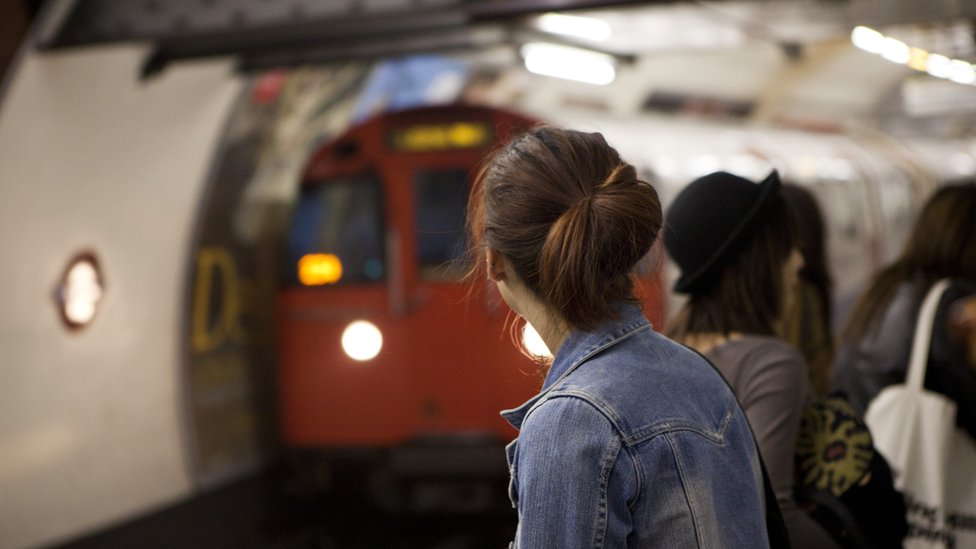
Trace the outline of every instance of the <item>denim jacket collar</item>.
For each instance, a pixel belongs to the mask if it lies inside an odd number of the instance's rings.
[[[572,331],[558,350],[544,381],[542,391],[515,409],[501,410],[501,414],[515,429],[520,429],[525,416],[538,401],[592,356],[643,329],[647,329],[651,326],[638,305],[624,304],[616,308],[621,319],[608,322],[590,332]]]

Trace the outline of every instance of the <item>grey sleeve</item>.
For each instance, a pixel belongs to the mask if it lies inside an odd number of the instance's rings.
[[[785,344],[755,350],[745,359],[742,386],[739,397],[753,430],[794,547],[831,549],[839,546],[806,512],[799,508],[794,498],[794,453],[803,409],[811,395],[805,361],[798,351]]]
[[[838,351],[833,378],[833,389],[843,391],[855,407],[864,414],[870,402],[883,388],[903,381],[914,330],[914,314],[912,306],[912,288],[905,285],[898,290],[877,326],[870,329],[864,337],[857,341],[845,343]]]
[[[810,392],[805,363],[798,351],[784,344],[754,349],[743,361],[744,371],[740,377],[741,383],[737,395],[751,425],[777,497],[782,502],[793,500],[793,467],[795,444],[799,429],[802,410],[809,398]]]

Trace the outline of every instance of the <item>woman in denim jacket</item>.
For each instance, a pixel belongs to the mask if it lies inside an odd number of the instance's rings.
[[[518,511],[519,524],[513,546],[524,549],[623,548],[761,548],[770,546],[764,512],[775,507],[775,501],[764,502],[764,484],[756,446],[743,411],[719,374],[702,357],[652,331],[633,294],[631,272],[650,250],[661,228],[662,214],[657,195],[599,134],[542,128],[523,134],[488,160],[473,186],[468,216],[476,257],[476,273],[484,269],[511,308],[535,327],[555,355],[538,396],[503,415],[521,434],[507,449],[511,473],[510,495]]]

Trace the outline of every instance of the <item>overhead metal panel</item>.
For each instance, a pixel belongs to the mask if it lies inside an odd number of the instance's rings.
[[[408,30],[419,31],[451,26],[461,26],[480,21],[490,21],[546,11],[579,9],[641,3],[664,3],[633,0],[78,0],[61,27],[43,46],[52,48],[120,41],[153,41],[172,42],[209,36],[215,41],[221,36],[245,36],[260,43],[274,37],[296,40],[315,38],[334,41],[341,37],[363,37]]]
[[[39,48],[55,49],[114,42],[138,41],[155,43],[155,51],[144,67],[144,75],[156,72],[173,60],[224,55],[238,56],[244,69],[327,62],[343,59],[399,55],[416,52],[481,48],[510,40],[505,22],[533,13],[643,3],[665,3],[631,0],[76,0],[61,2],[62,12],[56,28],[40,34]]]
[[[976,2],[964,0],[850,0],[847,11],[851,21],[861,24],[869,24],[878,26],[911,23],[926,23],[943,22],[955,19],[967,19],[976,17]]]
[[[58,47],[117,41],[174,41],[193,38],[249,33],[256,39],[288,29],[300,33],[296,38],[320,35],[357,35],[362,33],[422,26],[435,26],[446,20],[462,22],[452,8],[459,4],[457,0],[159,0],[79,0],[58,34],[47,46]]]

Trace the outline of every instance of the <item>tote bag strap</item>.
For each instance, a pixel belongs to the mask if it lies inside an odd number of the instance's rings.
[[[921,306],[917,319],[913,343],[906,378],[906,387],[914,391],[920,391],[923,387],[936,310],[942,295],[950,283],[948,279],[941,279],[933,285],[927,294]]]

